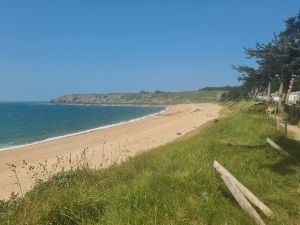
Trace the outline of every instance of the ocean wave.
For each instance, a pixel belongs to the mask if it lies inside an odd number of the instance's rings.
[[[0,151],[4,151],[13,150],[21,148],[35,145],[56,140],[65,138],[82,134],[93,132],[110,128],[126,124],[139,121],[141,120],[155,116],[165,112],[170,108],[166,107],[165,109],[158,112],[146,115],[147,116],[140,117],[126,121],[121,122],[109,125],[102,126],[95,128],[82,131],[68,134],[54,137],[45,139],[40,141],[36,141],[31,143],[21,144],[23,145],[10,146],[0,145]]]

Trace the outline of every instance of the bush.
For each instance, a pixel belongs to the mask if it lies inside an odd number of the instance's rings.
[[[255,104],[251,106],[247,109],[247,112],[256,113],[266,113],[267,109],[267,105],[262,103],[259,103]]]
[[[241,86],[235,86],[237,87],[232,87],[231,91],[225,92],[221,95],[221,101],[231,101],[240,100],[246,98],[246,93],[245,89]]]

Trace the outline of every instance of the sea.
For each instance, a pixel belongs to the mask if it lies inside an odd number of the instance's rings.
[[[65,105],[51,104],[44,102],[0,102],[0,151],[8,150],[25,146],[53,140],[65,137],[93,131],[107,128],[130,122],[137,121],[164,111],[165,107],[147,106],[111,106],[89,105]]]

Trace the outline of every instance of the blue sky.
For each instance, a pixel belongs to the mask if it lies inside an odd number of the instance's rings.
[[[273,33],[281,31],[284,27],[284,20],[297,14],[300,8],[300,0],[212,0],[208,1],[174,0],[135,0],[109,0],[85,0],[0,0],[0,101],[48,100],[61,95],[73,93],[135,92],[142,90],[163,90],[172,91],[197,89],[206,86],[233,85],[238,84],[236,80],[237,73],[230,68],[232,64],[238,65],[250,63],[244,57],[243,47],[254,47],[256,42],[267,42],[272,39]]]

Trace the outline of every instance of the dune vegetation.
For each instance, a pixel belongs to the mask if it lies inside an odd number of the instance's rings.
[[[152,150],[130,159],[124,163],[101,170],[91,170],[88,166],[57,174],[45,182],[38,183],[33,190],[29,192],[23,197],[1,202],[0,207],[0,224],[108,224],[112,225],[123,224],[133,225],[150,224],[215,224],[246,225],[254,224],[253,220],[240,208],[212,166],[216,159],[234,175],[269,207],[275,214],[272,219],[262,216],[266,223],[271,225],[296,224],[300,221],[300,144],[292,140],[284,142],[281,131],[277,131],[273,120],[266,115],[264,106],[251,103],[241,102],[231,104],[227,102],[223,112],[224,116],[171,143]],[[268,136],[285,148],[293,157],[288,157],[280,155],[264,142]]]

